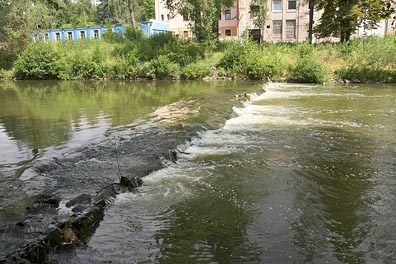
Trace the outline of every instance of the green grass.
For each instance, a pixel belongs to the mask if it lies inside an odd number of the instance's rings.
[[[281,43],[277,44],[266,43],[261,45],[248,40],[242,42],[222,42],[217,49],[207,48],[194,41],[176,39],[168,35],[161,35],[149,39],[139,36],[128,38],[110,37],[104,40],[87,40],[71,42],[66,41],[30,44],[15,62],[13,71],[0,71],[0,78],[43,79],[131,79],[144,78],[167,79],[198,79],[214,75],[242,79],[306,82],[322,83],[329,79],[346,79],[358,82],[396,82],[396,38],[392,36],[382,38],[372,37],[365,39],[357,39],[344,44],[322,44],[315,46],[304,44]]]

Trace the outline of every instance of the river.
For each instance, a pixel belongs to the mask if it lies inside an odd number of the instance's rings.
[[[169,133],[176,127],[198,125],[204,127],[189,143],[180,144],[181,153],[177,163],[167,162],[162,169],[152,172],[143,179],[145,183],[134,192],[120,194],[107,209],[103,220],[87,244],[55,252],[49,257],[52,263],[392,263],[396,260],[396,85],[328,85],[264,84],[249,82],[196,82],[78,83],[39,83],[19,84],[0,83],[0,129],[1,223],[5,226],[20,216],[18,212],[26,202],[20,201],[15,193],[41,189],[33,182],[41,179],[27,177],[25,165],[80,151],[82,146],[99,144],[109,138],[125,137],[129,132],[145,134],[146,129],[162,128],[161,133]],[[250,102],[238,103],[230,100],[234,94],[242,92],[254,93]]]

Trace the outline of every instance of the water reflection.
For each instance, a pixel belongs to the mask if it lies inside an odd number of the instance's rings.
[[[371,155],[373,150],[373,142],[339,130],[325,131],[317,130],[310,133],[304,137],[306,142],[305,148],[297,150],[299,157],[297,163],[303,169],[295,169],[296,176],[301,178],[297,193],[296,207],[301,210],[301,217],[291,225],[296,233],[294,242],[305,257],[305,263],[320,259],[332,262],[337,261],[344,263],[359,263],[364,262],[366,252],[360,247],[367,236],[371,225],[367,210],[370,202],[366,193],[373,187],[369,180]]]
[[[22,82],[0,82],[0,121],[2,138],[7,138],[8,142],[19,142],[31,149],[44,149],[48,147],[64,144],[73,139],[80,138],[78,144],[100,136],[108,127],[125,126],[165,105],[185,99],[187,101],[193,97],[200,100],[212,94],[219,97],[226,90],[238,89],[238,83],[216,82],[212,83],[194,82],[72,82],[32,81]],[[92,129],[98,129],[97,133],[93,130],[82,135],[79,131],[86,131]]]

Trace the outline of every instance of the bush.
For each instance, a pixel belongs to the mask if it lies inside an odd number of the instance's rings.
[[[303,42],[305,43],[299,45],[298,48],[298,53],[300,57],[301,58],[312,57],[312,56],[314,52],[314,46],[313,46],[307,42]]]
[[[278,69],[276,63],[265,57],[257,58],[257,57],[251,61],[247,66],[246,71],[246,77],[251,80],[255,80],[272,79],[279,74]]]
[[[179,77],[179,65],[175,63],[173,63],[168,57],[161,55],[158,58],[149,62],[144,64],[142,69],[143,71],[144,77],[146,77],[154,79],[174,79]]]
[[[373,69],[364,66],[360,67],[354,66],[347,66],[349,67],[342,68],[336,71],[336,76],[340,79],[349,80],[353,82],[360,82],[364,83],[372,81],[374,82],[391,83],[396,83],[396,70],[377,69]]]
[[[283,65],[276,52],[269,50],[265,47],[260,46],[254,42],[248,40],[242,44],[235,42],[229,44],[229,48],[225,51],[224,55],[216,66],[224,69],[229,77],[243,78],[252,80],[275,79],[281,79]]]
[[[167,56],[171,61],[180,65],[180,66],[184,66],[188,64],[195,63],[199,59],[204,58],[204,48],[196,41],[180,39],[176,39],[176,42],[167,43],[159,53],[159,54]]]
[[[294,82],[305,83],[316,83],[323,84],[327,79],[327,72],[326,67],[316,61],[311,57],[303,57],[305,58],[300,58],[297,62],[295,66],[290,69],[288,81]]]
[[[197,79],[205,77],[210,75],[210,68],[207,64],[203,62],[199,62],[199,63],[190,64],[185,66],[182,70],[181,73],[181,77],[187,79]]]
[[[145,33],[142,29],[138,28],[137,27],[136,31],[132,29],[134,28],[130,26],[129,26],[127,26],[125,30],[125,39],[128,40],[132,41],[144,39],[145,37]]]
[[[60,66],[59,77],[66,80],[81,79],[92,79],[95,74],[96,70],[96,66],[91,57],[86,55],[85,56],[75,55],[74,56],[65,58],[59,62]]]
[[[171,46],[176,45],[176,39],[170,34],[159,34],[153,36],[149,38],[144,38],[136,42],[136,48],[138,51],[137,55],[140,61],[148,61],[152,60],[156,58],[160,55],[164,55],[161,53],[162,49],[166,46]]]
[[[57,51],[55,47],[52,43],[38,43],[29,45],[25,50],[18,58],[15,64],[15,73],[16,77],[24,79],[54,79],[58,78],[58,60],[60,59],[60,55]]]

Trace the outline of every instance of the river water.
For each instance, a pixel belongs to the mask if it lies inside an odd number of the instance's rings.
[[[120,130],[137,120],[143,125],[153,121],[144,117],[161,112],[162,119],[177,123],[200,124],[210,128],[179,147],[182,151],[176,164],[168,163],[166,167],[145,177],[143,186],[135,192],[120,194],[105,213],[105,217],[87,245],[55,253],[50,258],[55,263],[395,263],[396,256],[396,86],[374,85],[343,86],[332,84],[321,86],[286,84],[262,84],[243,82],[220,83],[151,83],[150,88],[140,84],[126,84],[116,88],[70,88],[59,91],[66,94],[61,104],[53,107],[51,112],[33,112],[37,119],[19,114],[23,109],[34,108],[41,98],[54,98],[49,105],[60,101],[55,92],[44,89],[36,99],[29,99],[27,88],[10,88],[1,90],[0,135],[2,174],[13,165],[48,155],[56,155],[56,151],[77,148],[82,142],[99,140],[108,129],[116,127]],[[25,124],[24,130],[13,129],[14,115],[38,124],[40,115],[52,118],[54,122],[46,122],[39,134],[25,131],[33,127]],[[17,107],[12,102],[4,108],[4,95],[9,93],[19,92],[26,102]],[[250,102],[240,103],[229,101],[233,94],[245,91],[254,93]],[[178,102],[184,104],[195,102],[195,111],[167,111]],[[129,103],[139,93],[139,99]]]

